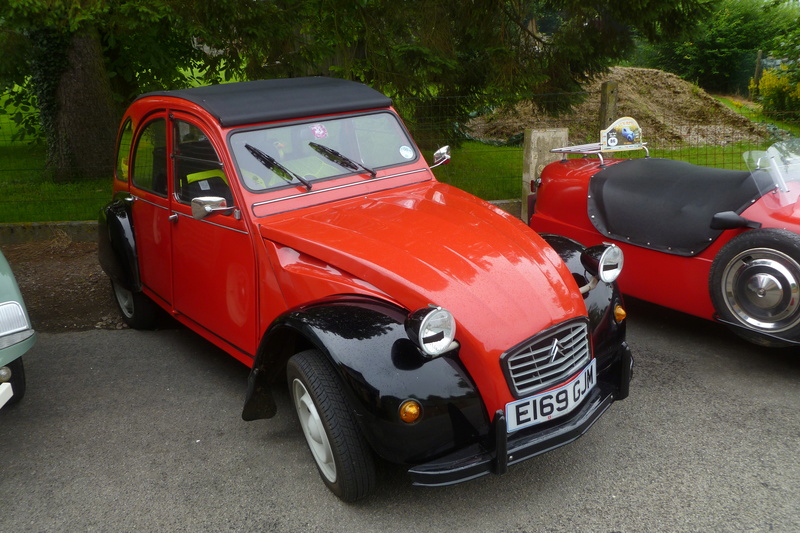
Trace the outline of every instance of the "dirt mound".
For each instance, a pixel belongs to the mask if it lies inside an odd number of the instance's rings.
[[[635,118],[642,128],[644,140],[652,146],[666,146],[684,143],[696,145],[736,142],[757,142],[769,136],[766,127],[755,124],[743,116],[729,109],[709,95],[705,91],[673,74],[653,69],[613,67],[609,73],[585,88],[588,98],[571,113],[557,118],[548,117],[529,102],[523,102],[510,109],[500,109],[491,114],[474,119],[468,124],[473,137],[486,140],[505,141],[529,128],[568,127],[571,143],[597,142],[599,138],[598,113],[600,106],[600,89],[603,82],[611,80],[618,82],[618,98],[617,117],[629,116]]]

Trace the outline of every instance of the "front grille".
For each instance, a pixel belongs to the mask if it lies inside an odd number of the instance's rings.
[[[21,304],[15,301],[9,301],[0,304],[0,335],[6,335],[27,329],[29,327]]]
[[[511,391],[517,399],[547,389],[568,379],[590,362],[591,354],[587,322],[581,319],[565,322],[537,335],[506,353],[502,358],[505,374]]]

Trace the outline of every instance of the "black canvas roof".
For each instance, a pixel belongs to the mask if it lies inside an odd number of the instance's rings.
[[[143,94],[139,98],[155,95],[168,96],[184,99],[203,107],[216,118],[223,127],[343,112],[390,106],[391,99],[379,92],[361,83],[340,79],[324,77],[303,77],[239,82],[168,91],[159,91]]]

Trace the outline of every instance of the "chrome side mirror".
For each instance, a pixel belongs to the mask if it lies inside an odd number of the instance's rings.
[[[192,199],[191,204],[193,218],[200,220],[219,212],[229,212],[235,208],[231,206],[227,206],[227,202],[223,197],[207,196],[202,197],[197,197]]]
[[[434,168],[441,165],[446,164],[451,160],[450,146],[443,146],[437,150],[433,155],[434,161],[430,168]]]

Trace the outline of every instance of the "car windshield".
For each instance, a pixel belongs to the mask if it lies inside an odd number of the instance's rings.
[[[378,170],[411,162],[419,158],[416,149],[394,114],[389,111],[330,118],[325,120],[284,123],[271,126],[238,130],[230,136],[230,143],[241,180],[250,191],[259,192],[298,185],[310,190],[316,182],[351,174],[363,175],[365,179],[373,178]]]
[[[748,168],[758,180],[760,174],[762,180],[771,182],[770,187],[785,192],[800,188],[800,138],[774,144],[764,151],[748,151],[743,156]]]

